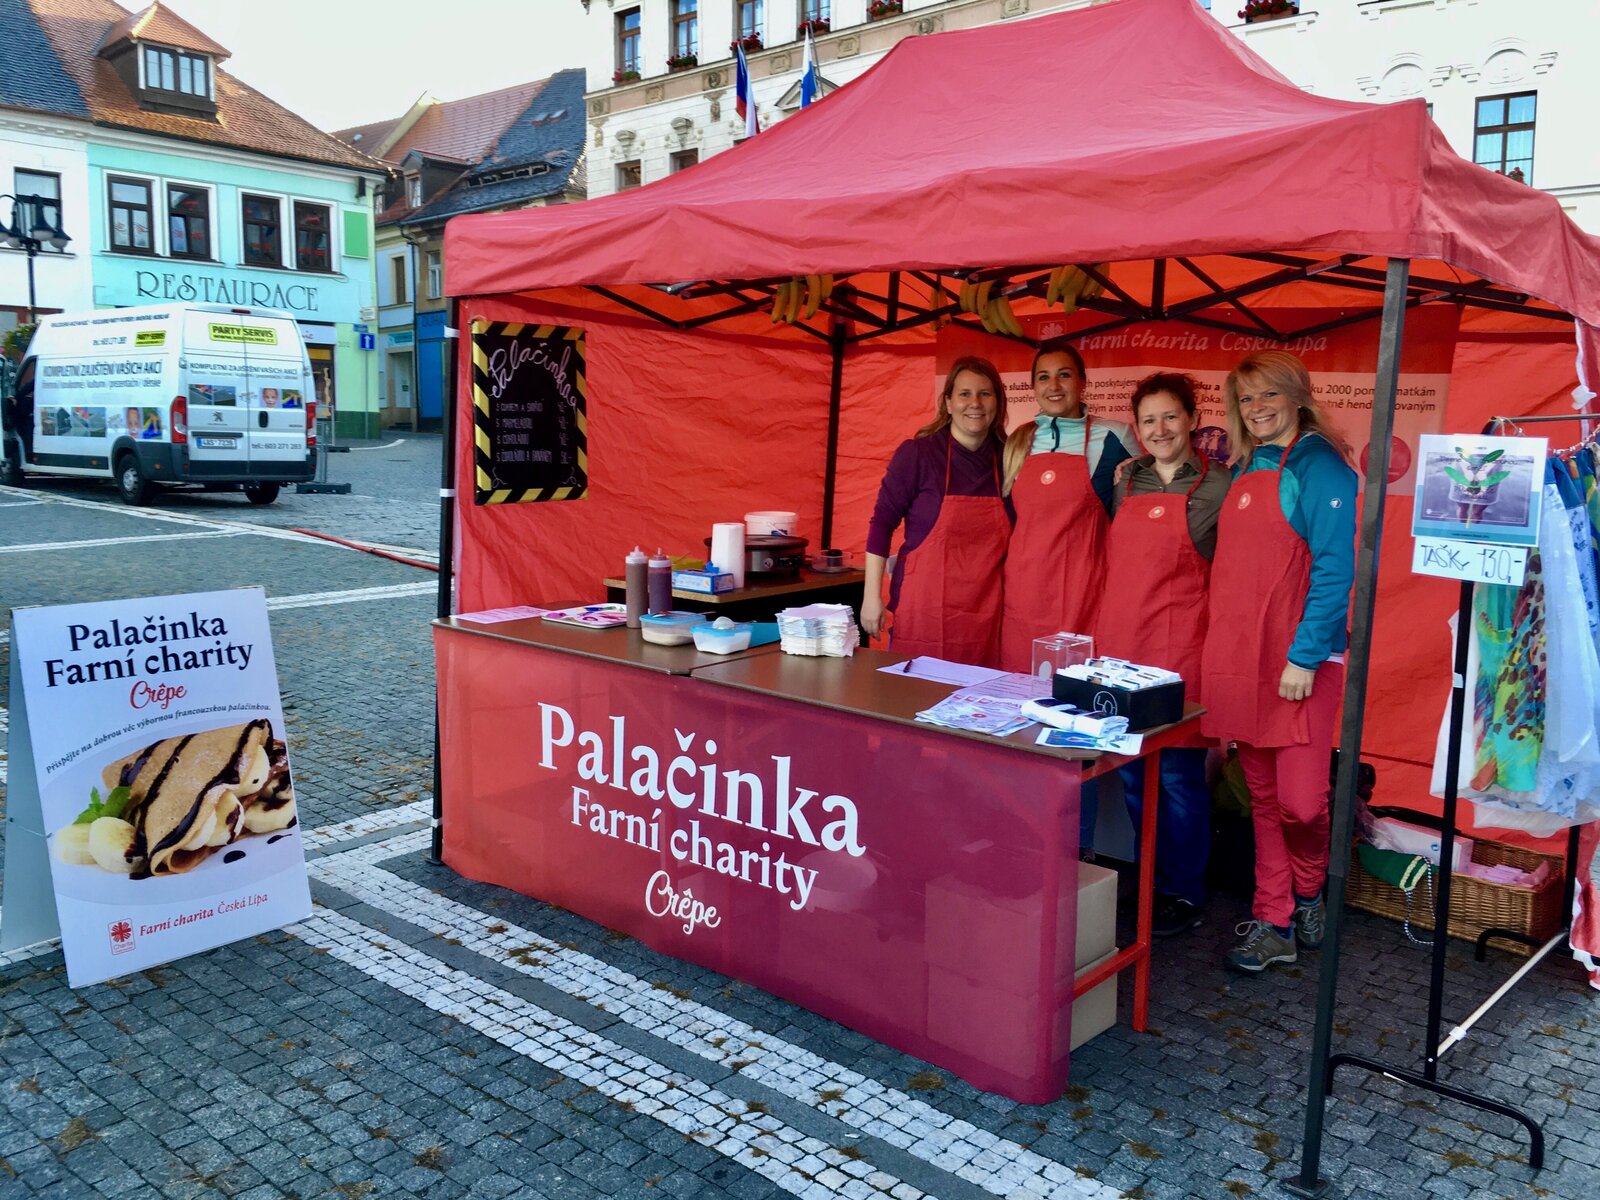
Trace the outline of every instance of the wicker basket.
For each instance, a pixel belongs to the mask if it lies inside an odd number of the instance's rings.
[[[1507,929],[1527,935],[1542,944],[1561,928],[1564,858],[1493,842],[1473,841],[1472,861],[1487,865],[1507,864],[1532,873],[1542,863],[1550,863],[1551,871],[1543,883],[1533,889],[1489,882],[1459,873],[1452,880],[1448,934],[1453,937],[1474,941],[1485,928]],[[1352,854],[1346,897],[1349,906],[1399,921],[1409,918],[1412,928],[1432,930],[1435,912],[1426,881],[1411,893],[1409,915],[1404,891],[1369,874]],[[1527,957],[1536,947],[1501,939],[1491,945]]]

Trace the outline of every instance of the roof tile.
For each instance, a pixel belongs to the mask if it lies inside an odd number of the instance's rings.
[[[152,41],[179,49],[190,50],[213,56],[219,61],[231,57],[231,52],[181,17],[156,0],[140,12],[130,14],[110,27],[103,36],[98,49],[104,49],[124,40]]]
[[[126,20],[130,14],[110,0],[27,0],[58,58],[86,102],[91,118],[98,124],[141,131],[179,139],[380,173],[383,164],[349,147],[220,69],[214,71],[217,117],[216,121],[142,109],[110,62],[96,55],[109,29]]]

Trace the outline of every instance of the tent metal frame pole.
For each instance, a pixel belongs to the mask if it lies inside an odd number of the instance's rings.
[[[456,495],[455,460],[455,427],[458,416],[456,400],[461,338],[461,301],[456,298],[450,302],[448,326],[446,330],[446,403],[444,411],[441,472],[438,587],[436,597],[436,616],[440,619],[451,617],[453,607],[453,519]],[[436,693],[435,699],[430,862],[442,862],[442,787],[440,715]]]
[[[1331,825],[1331,840],[1326,899],[1328,922],[1321,958],[1300,1177],[1284,1186],[1294,1195],[1319,1198],[1329,1186],[1319,1175],[1327,1094],[1325,1087],[1337,993],[1340,943],[1363,729],[1384,508],[1402,346],[1409,259],[1391,258],[1388,263],[1369,442],[1369,457],[1359,533],[1343,713]]]
[[[844,322],[835,320],[830,331],[832,355],[821,539],[821,550],[832,547],[833,522],[837,469],[837,457],[840,428],[843,366],[846,341],[846,327]]]

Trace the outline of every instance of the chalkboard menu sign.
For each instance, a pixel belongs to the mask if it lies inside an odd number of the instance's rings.
[[[480,504],[582,499],[587,493],[586,393],[584,333],[580,328],[503,322],[474,321],[471,326],[475,444],[475,501]]]

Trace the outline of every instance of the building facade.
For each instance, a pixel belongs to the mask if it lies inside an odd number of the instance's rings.
[[[1552,193],[1584,229],[1600,233],[1600,148],[1582,126],[1600,104],[1600,75],[1587,69],[1578,50],[1600,40],[1600,8],[1585,0],[1321,0],[1283,18],[1246,22],[1237,16],[1243,0],[1196,0],[1295,85],[1324,96],[1378,102],[1421,97],[1455,151]],[[587,95],[589,194],[596,197],[658,179],[736,144],[745,130],[734,109],[733,40],[743,41],[764,128],[798,110],[804,25],[811,25],[823,94],[859,76],[903,38],[1087,7],[1102,0],[604,0],[580,0],[589,16],[583,63],[594,86]]]
[[[316,129],[222,70],[228,51],[157,3],[133,15],[107,0],[26,0],[51,52],[80,95],[86,115],[70,114],[82,161],[77,183],[63,187],[61,218],[75,259],[87,264],[87,286],[71,307],[118,307],[176,300],[287,310],[300,321],[316,377],[318,400],[342,436],[374,436],[377,431],[378,389],[369,315],[376,305],[370,196],[388,176],[382,165]]]
[[[583,200],[584,72],[570,69],[545,79],[447,103],[426,94],[398,119],[339,131],[336,136],[383,159],[393,171],[388,188],[375,200],[378,310],[383,422],[430,430],[441,425],[450,383],[447,372],[444,224],[453,216]]]

